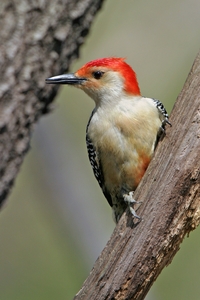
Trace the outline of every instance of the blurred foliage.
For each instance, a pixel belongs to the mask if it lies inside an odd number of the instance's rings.
[[[2,300],[71,299],[81,286],[93,264],[108,240],[114,227],[111,215],[111,211],[103,196],[93,175],[88,161],[85,143],[85,129],[89,116],[94,105],[90,99],[80,91],[65,86],[60,92],[55,103],[55,109],[52,114],[42,119],[36,127],[32,143],[32,149],[26,159],[11,195],[0,216],[0,287]],[[92,26],[90,34],[81,50],[81,57],[72,67],[72,72],[88,61],[99,57],[114,56],[126,57],[137,73],[143,95],[160,99],[170,111],[185,81],[199,47],[200,9],[200,4],[199,0],[183,1],[160,1],[156,0],[148,1],[125,1],[107,0]],[[199,281],[200,260],[198,251],[200,242],[200,232],[198,228],[189,238],[184,241],[172,264],[162,272],[146,299],[173,299],[199,299],[200,290]],[[48,74],[52,76],[58,74]]]

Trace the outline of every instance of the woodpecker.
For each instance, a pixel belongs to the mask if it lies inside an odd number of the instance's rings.
[[[95,107],[88,122],[86,132],[86,141],[89,159],[95,176],[108,202],[112,208],[114,221],[117,223],[128,206],[134,217],[139,218],[136,213],[133,207],[136,202],[134,199],[133,194],[144,174],[152,158],[156,146],[160,136],[165,130],[166,123],[171,125],[168,119],[168,115],[162,103],[158,100],[152,98],[144,97],[141,94],[136,75],[132,68],[126,63],[124,58],[110,57],[90,61],[74,73],[55,76],[46,79],[46,83],[51,84],[65,84],[72,85],[82,90],[92,98],[95,103]]]

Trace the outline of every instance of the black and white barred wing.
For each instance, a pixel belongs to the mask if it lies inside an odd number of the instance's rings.
[[[162,127],[164,131],[166,123],[170,125],[171,125],[171,124],[168,119],[169,119],[168,113],[167,112],[164,106],[160,101],[156,99],[152,99],[154,102],[159,112],[162,117]]]
[[[88,155],[93,171],[94,175],[98,182],[107,200],[111,207],[112,207],[112,201],[111,197],[106,188],[104,182],[104,178],[101,165],[101,162],[98,157],[98,154],[91,140],[88,135],[87,133],[86,135],[86,143],[87,147]]]
[[[171,124],[168,119],[169,119],[168,113],[167,112],[163,104],[159,100],[155,99],[152,98],[152,101],[153,99],[155,105],[159,112],[161,121],[162,121],[162,123],[159,132],[158,130],[157,139],[155,145],[155,149],[157,145],[159,140],[164,136],[165,132],[165,125],[168,124],[171,126]]]

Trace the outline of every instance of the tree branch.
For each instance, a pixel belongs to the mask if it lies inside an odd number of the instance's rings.
[[[142,221],[133,220],[129,212],[123,215],[105,248],[96,262],[92,271],[79,292],[74,299],[79,300],[87,299],[99,300],[108,299],[113,300],[144,299],[151,286],[164,267],[170,263],[178,250],[184,236],[199,225],[200,219],[200,168],[199,163],[200,151],[200,53],[199,53],[183,88],[174,106],[170,119],[172,126],[167,128],[166,136],[159,144],[154,157],[134,195],[135,200],[142,201],[137,213],[142,217]]]
[[[0,166],[0,206],[9,193],[24,157],[29,147],[30,139],[34,124],[42,114],[47,113],[51,108],[51,104],[58,88],[45,85],[45,79],[52,74],[59,74],[68,70],[70,63],[78,56],[79,48],[88,32],[92,21],[96,13],[100,8],[104,0],[67,0],[63,1],[55,0],[32,1],[26,0],[2,0],[0,7],[0,66],[1,70],[0,75],[0,153],[1,157]]]

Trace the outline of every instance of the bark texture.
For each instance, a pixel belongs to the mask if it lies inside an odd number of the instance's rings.
[[[92,271],[79,292],[74,299],[79,300],[97,299],[102,300],[129,300],[144,299],[151,286],[163,268],[169,264],[178,250],[184,236],[199,225],[200,219],[200,53],[199,53],[183,88],[174,106],[170,119],[172,126],[167,128],[166,136],[159,144],[154,157],[145,174],[143,179],[134,195],[135,199],[142,202],[136,214],[142,217],[142,221],[133,220],[129,212],[123,215],[105,248],[96,262]]]
[[[0,120],[0,205],[2,204],[9,192],[25,155],[29,147],[31,133],[33,129],[34,124],[42,114],[47,113],[51,108],[51,103],[56,93],[58,87],[45,85],[45,78],[57,74],[67,71],[72,60],[78,57],[79,48],[88,32],[92,21],[96,13],[100,8],[103,0],[52,0],[1,0],[0,7]]]

